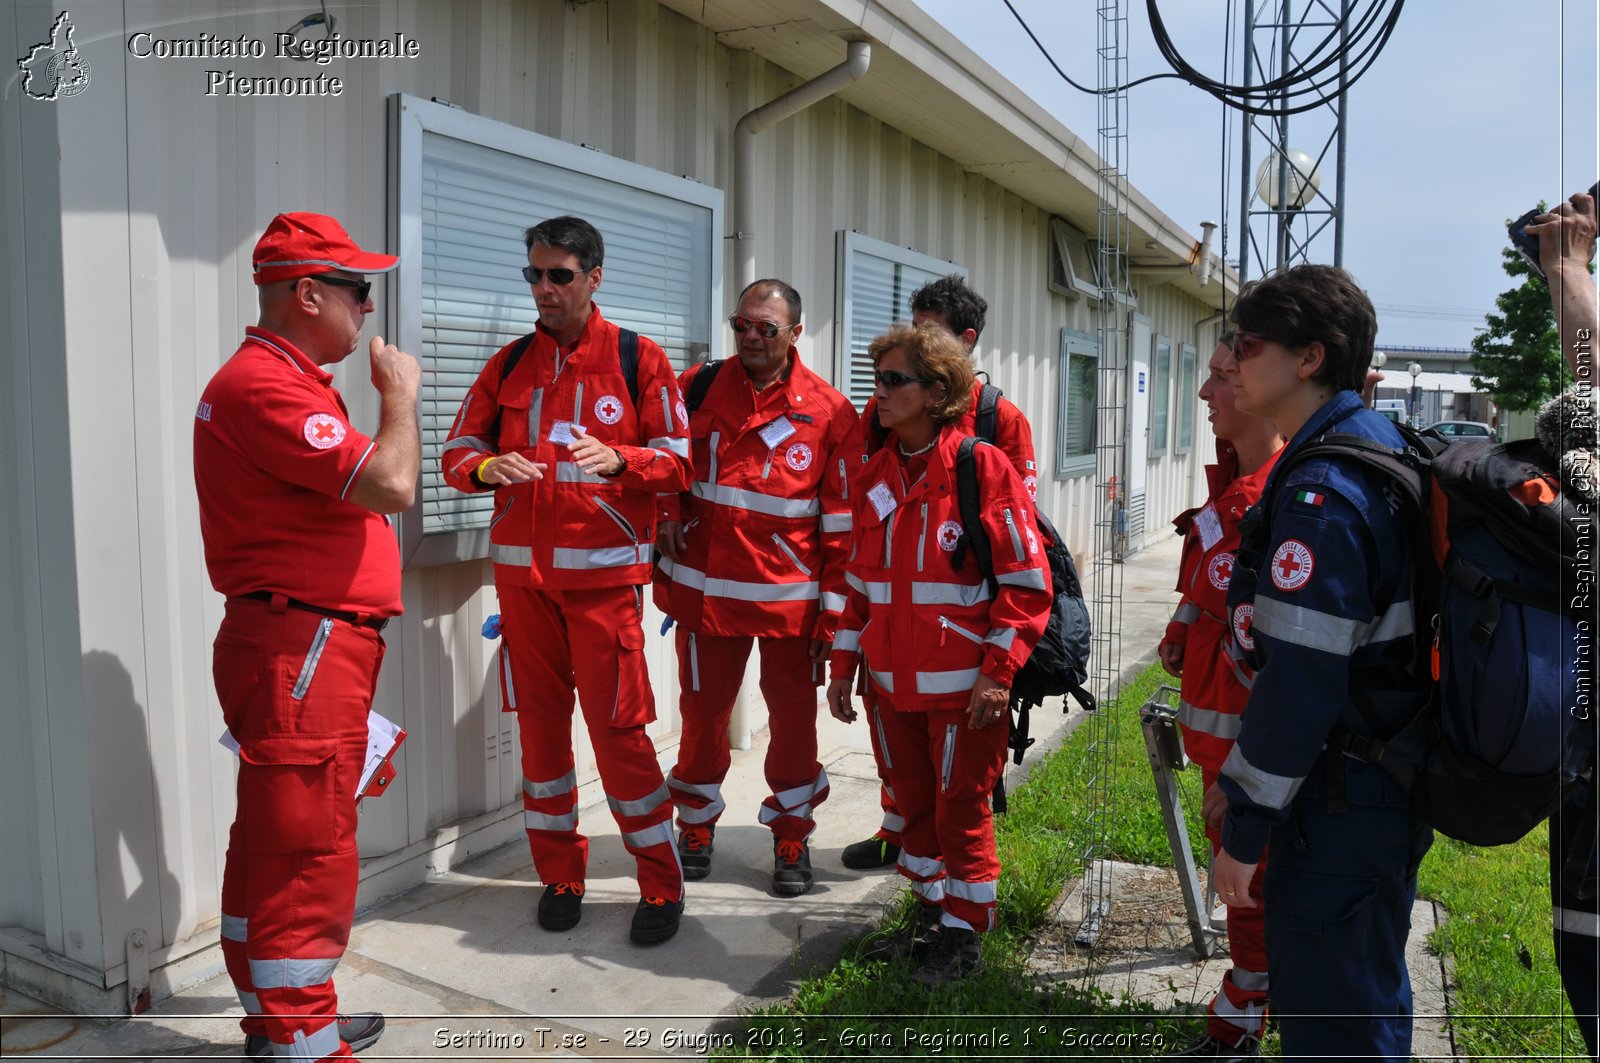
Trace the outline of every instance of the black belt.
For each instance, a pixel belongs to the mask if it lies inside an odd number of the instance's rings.
[[[389,622],[389,618],[379,618],[367,613],[329,609],[269,591],[258,591],[235,596],[239,598],[270,603],[281,601],[286,607],[344,621],[355,626],[365,627],[377,631],[383,630]]]

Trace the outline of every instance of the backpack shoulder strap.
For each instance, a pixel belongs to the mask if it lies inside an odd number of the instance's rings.
[[[627,386],[631,403],[636,411],[638,406],[639,336],[635,331],[624,328],[619,328],[619,361]]]
[[[701,406],[725,360],[703,364],[693,378],[685,395],[685,406],[691,414]]]
[[[995,585],[992,561],[991,545],[981,520],[981,502],[973,453],[978,445],[991,445],[975,437],[968,437],[962,440],[958,448],[956,464],[957,498],[965,539],[969,543],[980,574],[991,584],[991,592]]]
[[[980,389],[976,414],[976,437],[993,444],[996,438],[998,405],[1003,393],[999,387],[985,382]]]
[[[511,374],[535,339],[536,333],[531,332],[516,340],[501,367],[500,380],[502,384]]]

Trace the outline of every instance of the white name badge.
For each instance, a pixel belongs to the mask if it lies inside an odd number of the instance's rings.
[[[1209,550],[1219,542],[1223,533],[1219,518],[1213,506],[1207,505],[1200,510],[1195,519],[1195,526],[1199,534],[1203,549]]]
[[[797,432],[794,426],[785,416],[767,424],[759,432],[759,436],[769,449],[774,449]]]
[[[884,518],[896,508],[898,504],[891,489],[886,482],[880,481],[868,490],[868,499],[880,520]]]
[[[560,445],[569,445],[579,437],[573,432],[575,427],[579,433],[583,431],[583,425],[574,425],[572,421],[562,420],[555,421],[550,429],[549,442]]]

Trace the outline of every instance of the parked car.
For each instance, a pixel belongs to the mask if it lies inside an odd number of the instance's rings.
[[[1493,438],[1496,434],[1489,425],[1479,422],[1456,420],[1439,421],[1428,428],[1444,437]]]

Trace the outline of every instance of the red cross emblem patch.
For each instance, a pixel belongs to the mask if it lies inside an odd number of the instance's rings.
[[[1253,603],[1246,602],[1238,605],[1233,612],[1231,622],[1231,629],[1237,644],[1243,651],[1252,651],[1255,647],[1252,624],[1253,618]]]
[[[946,552],[954,551],[963,533],[963,526],[954,520],[947,520],[940,525],[937,531],[937,539],[939,547]]]
[[[793,470],[799,472],[805,471],[812,464],[813,456],[811,449],[806,443],[795,443],[786,450],[785,457],[786,464]]]
[[[1314,566],[1314,557],[1311,550],[1298,540],[1289,539],[1284,541],[1274,553],[1270,566],[1273,585],[1282,591],[1292,591],[1300,589],[1310,580]]]
[[[303,429],[303,434],[307,442],[316,449],[323,450],[336,446],[345,438],[347,430],[342,421],[330,414],[314,414],[306,420]]]
[[[1209,581],[1213,587],[1219,590],[1227,590],[1234,566],[1234,555],[1230,552],[1223,552],[1212,558],[1207,567],[1207,574]]]
[[[596,402],[594,408],[595,416],[602,422],[608,425],[614,425],[621,419],[623,412],[623,405],[617,396],[607,394],[600,397]]]

